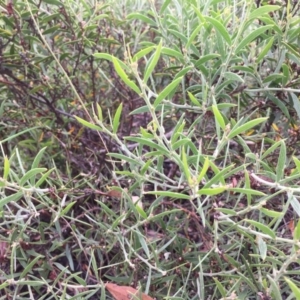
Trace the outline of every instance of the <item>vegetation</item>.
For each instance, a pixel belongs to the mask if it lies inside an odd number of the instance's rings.
[[[300,78],[300,5],[298,1],[202,0],[150,0],[98,1],[62,0],[18,1],[0,0],[1,13],[0,138],[2,171],[0,176],[0,299],[128,299],[124,286],[144,292],[135,299],[300,299],[300,211],[299,198],[300,162],[299,158]]]

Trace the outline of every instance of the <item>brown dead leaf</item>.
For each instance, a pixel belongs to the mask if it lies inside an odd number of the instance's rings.
[[[154,299],[147,295],[129,286],[119,286],[115,284],[111,283],[107,283],[105,286],[106,288],[115,299],[116,300],[133,300],[137,299],[144,300],[154,300]]]

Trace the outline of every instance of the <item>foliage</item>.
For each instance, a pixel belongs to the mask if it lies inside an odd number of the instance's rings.
[[[299,39],[299,2],[269,3],[262,1],[133,1],[80,1],[44,0],[37,3],[28,0],[11,2],[2,1],[0,94],[1,100],[1,142],[3,173],[0,182],[1,228],[0,232],[1,296],[7,299],[110,299],[104,283],[131,286],[156,299],[292,299],[293,295],[299,298],[299,254],[300,220],[299,192],[300,162],[298,158],[300,70]]]

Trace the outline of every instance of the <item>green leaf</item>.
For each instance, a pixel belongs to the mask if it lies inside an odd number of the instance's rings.
[[[221,57],[220,54],[208,54],[195,61],[194,64],[196,68],[197,66],[197,68],[201,65],[208,61],[216,58],[220,58]]]
[[[160,14],[164,14],[163,13],[171,1],[172,0],[164,0],[164,1],[160,9]]]
[[[213,277],[215,283],[223,299],[224,297],[225,299],[226,294],[227,296],[227,292],[226,290],[223,286],[219,281],[217,278]]]
[[[229,45],[231,45],[231,39],[229,34],[223,24],[221,23],[217,20],[207,16],[205,17],[206,21],[207,21],[212,24],[215,29],[217,30],[227,43]]]
[[[249,17],[249,20],[255,19],[260,17],[265,14],[272,12],[281,8],[281,6],[275,5],[264,5],[252,11]]]
[[[289,92],[291,99],[292,97],[293,104],[298,116],[298,119],[300,119],[300,102],[298,98],[295,94],[291,92],[290,94]]]
[[[273,230],[268,227],[265,225],[253,220],[246,219],[244,220],[254,226],[260,230],[261,230],[261,232],[270,236],[271,238],[275,239],[276,237],[276,235]]]
[[[80,123],[86,127],[87,127],[94,130],[102,131],[101,127],[97,125],[91,123],[79,117],[74,115],[75,119]]]
[[[209,167],[209,161],[208,157],[205,157],[205,160],[202,168],[201,171],[198,176],[197,179],[198,184],[199,184],[206,174]]]
[[[236,136],[244,132],[249,130],[259,124],[267,120],[269,118],[265,117],[263,118],[258,118],[250,121],[240,126],[234,126],[234,127],[230,132],[228,135],[228,139],[231,139]]]
[[[284,172],[286,165],[286,146],[284,141],[282,139],[281,144],[280,151],[277,164],[276,171],[276,181],[279,182],[284,176]]]
[[[191,176],[187,160],[187,157],[185,152],[185,148],[183,147],[182,146],[182,151],[181,155],[182,153],[181,160],[181,165],[187,181],[190,185],[191,183]]]
[[[160,151],[161,151],[162,154],[167,154],[169,153],[168,149],[163,146],[159,145],[152,141],[144,138],[134,137],[127,137],[124,139],[136,142],[140,144],[141,145],[145,145],[151,147]]]
[[[297,198],[293,195],[291,195],[291,199],[290,203],[296,213],[297,213],[298,217],[300,217],[300,204]]]
[[[273,27],[273,25],[267,25],[260,27],[255,30],[245,37],[239,44],[235,50],[235,54],[238,54],[244,47],[248,45],[255,39],[260,35],[263,33],[267,30]]]
[[[162,44],[162,40],[161,40],[154,54],[149,63],[150,64],[146,66],[145,70],[144,79],[143,79],[146,84],[151,74],[155,67],[156,66],[161,54]]]
[[[112,63],[113,61],[113,56],[109,54],[105,53],[95,53],[94,56],[95,58],[99,58],[111,61]],[[127,65],[117,58],[114,59],[117,59],[119,63],[123,69],[129,71],[128,67],[127,66]]]
[[[300,173],[300,160],[298,160],[298,158],[294,156],[293,155],[293,160],[296,166],[298,173]]]
[[[200,24],[194,29],[194,30],[190,36],[188,41],[186,45],[187,50],[193,42],[197,35],[201,29],[201,27],[204,25]]]
[[[146,14],[137,13],[133,12],[135,13],[129,13],[131,14],[127,15],[127,19],[129,20],[134,19],[138,19],[142,21],[155,27],[157,27],[157,25],[155,21],[150,18],[146,16],[144,15]]]
[[[265,194],[263,192],[256,190],[244,188],[230,188],[227,190],[234,192],[240,193],[243,194],[250,195],[265,196]]]
[[[196,97],[191,93],[188,91],[188,95],[191,101],[195,106],[202,107],[201,103],[200,103]]]
[[[296,299],[296,300],[300,300],[300,290],[298,286],[297,288],[297,285],[289,279],[286,277],[284,277],[285,280],[288,284],[294,295]]]
[[[32,169],[25,173],[23,177],[21,179],[19,184],[21,185],[19,186],[22,186],[30,179],[36,175],[46,171],[48,170],[45,168],[34,168],[36,169]]]
[[[7,180],[10,169],[10,164],[9,160],[7,156],[5,156],[4,159],[4,166],[3,175],[3,179],[6,181]]]
[[[152,194],[160,196],[168,197],[176,199],[183,199],[190,200],[190,196],[185,194],[173,192],[167,191],[154,191],[152,192],[146,192],[143,194]]]
[[[132,62],[135,62],[139,60],[141,58],[145,56],[149,53],[154,49],[155,49],[155,46],[151,46],[146,48],[145,48],[141,50],[133,56],[132,60],[134,61]]]
[[[272,46],[274,41],[274,37],[271,37],[268,42],[265,46],[260,52],[256,60],[257,65],[267,54]]]
[[[239,82],[244,83],[244,81],[240,76],[235,73],[231,72],[225,72],[224,74],[224,78],[226,78],[226,79],[235,81]]]
[[[98,116],[98,120],[101,122],[103,122],[103,115],[101,106],[97,103],[96,105],[97,107]]]
[[[23,278],[25,277],[26,279],[26,275],[30,272],[32,272],[33,265],[34,266],[37,262],[37,261],[41,260],[42,261],[44,257],[45,256],[39,255],[38,255],[27,264],[26,265],[24,269],[20,275],[21,276],[23,276],[19,278]]]
[[[113,133],[116,133],[118,130],[120,123],[120,119],[122,111],[123,104],[121,103],[118,107],[115,114],[113,121]]]
[[[44,182],[55,169],[55,168],[48,170],[47,172],[43,174],[39,180],[34,184],[35,188],[38,188],[43,182],[44,184]]]
[[[45,147],[41,149],[40,150],[36,156],[32,164],[31,168],[34,169],[32,168],[37,168],[45,151],[48,148],[46,147]]]
[[[11,202],[15,202],[19,200],[23,195],[23,193],[22,192],[18,192],[16,193],[11,195],[3,198],[1,199],[0,200],[0,210],[2,210],[3,206]]]
[[[212,109],[214,114],[216,123],[220,124],[219,125],[222,129],[224,132],[226,125],[223,117],[218,109],[217,105],[212,105]]]
[[[295,241],[299,241],[300,239],[300,220],[298,220],[297,224],[294,229],[293,236],[293,237]]]
[[[172,91],[178,86],[182,79],[182,77],[180,77],[174,80],[162,91],[161,92],[155,100],[153,105],[155,109]]]
[[[113,60],[114,67],[117,73],[126,85],[129,87],[139,95],[141,92],[137,85],[132,81],[129,79],[127,75],[124,71],[119,63],[118,59],[117,59],[114,57],[112,57],[112,62]]]
[[[261,207],[259,210],[266,215],[272,218],[276,218],[277,220],[277,218],[282,217],[283,213],[284,214],[283,212],[279,212],[271,210],[269,210],[265,208]]]
[[[181,61],[184,61],[184,57],[182,53],[170,48],[163,47],[161,51],[162,53],[167,55],[170,56],[174,57]]]
[[[282,70],[284,77],[282,81],[282,85],[285,86],[286,86],[286,85],[288,82],[290,77],[289,68],[287,65],[288,64],[283,63],[282,66]]]
[[[61,1],[53,0],[43,0],[44,3],[50,4],[58,6],[64,6],[62,2]]]
[[[263,261],[266,259],[267,253],[267,247],[266,243],[261,236],[258,236],[257,239],[258,247],[260,255]]]
[[[226,186],[223,187],[206,188],[203,188],[198,191],[199,196],[200,195],[215,195],[223,193],[224,191],[228,190],[228,187]]]

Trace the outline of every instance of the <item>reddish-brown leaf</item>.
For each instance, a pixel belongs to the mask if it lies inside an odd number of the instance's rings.
[[[115,284],[111,283],[107,283],[105,286],[106,288],[115,299],[116,300],[133,300],[137,298],[141,300],[154,300],[154,299],[147,295],[129,286],[119,286]]]

